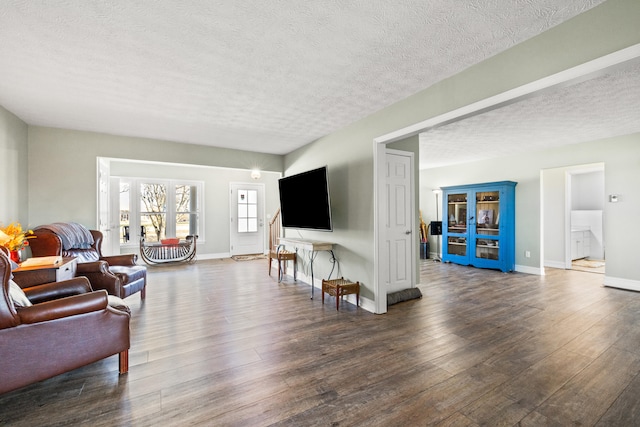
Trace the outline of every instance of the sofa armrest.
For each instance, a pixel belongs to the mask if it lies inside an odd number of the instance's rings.
[[[105,289],[110,295],[121,296],[121,282],[119,278],[109,270],[109,265],[104,261],[94,261],[96,262],[79,263],[76,273],[77,276],[85,276],[91,284],[91,286],[94,290]]]
[[[86,277],[77,277],[69,280],[44,284],[26,288],[23,290],[30,301],[35,304],[60,298],[92,292],[91,285]]]
[[[108,302],[107,292],[102,290],[83,294],[71,296],[51,301],[45,302],[28,307],[20,308],[18,311],[22,323],[28,324],[42,322],[106,309]]]
[[[100,260],[106,261],[109,265],[130,266],[136,265],[137,258],[137,254],[123,254],[119,255],[100,257]]]
[[[76,273],[77,276],[83,276],[87,273],[97,273],[110,274],[109,269],[109,264],[105,261],[95,261],[89,262],[78,263]]]

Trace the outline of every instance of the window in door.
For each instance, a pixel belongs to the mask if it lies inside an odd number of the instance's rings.
[[[258,232],[258,211],[257,207],[258,201],[258,192],[255,190],[242,189],[237,192],[238,196],[238,217],[237,221],[238,227],[238,233],[243,233]]]
[[[121,180],[119,187],[119,228],[120,244],[127,244],[131,238],[130,231],[130,201],[131,199],[130,182]]]

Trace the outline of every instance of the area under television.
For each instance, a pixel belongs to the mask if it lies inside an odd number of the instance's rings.
[[[326,231],[332,231],[332,223],[327,166],[281,178],[279,182],[280,203],[281,211],[282,226],[286,228],[307,229]]]

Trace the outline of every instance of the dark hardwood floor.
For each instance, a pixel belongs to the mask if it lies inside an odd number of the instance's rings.
[[[489,271],[421,260],[422,299],[392,305],[386,315],[374,315],[345,302],[337,312],[332,297],[323,307],[319,293],[310,301],[308,285],[266,276],[266,261],[207,260],[195,264],[150,268],[146,302],[135,296],[126,299],[132,308],[130,372],[118,377],[117,355],[74,371],[0,396],[0,426],[174,426],[193,425],[216,426],[409,426],[438,425],[447,426],[640,425],[640,294],[602,287],[603,275],[574,271],[549,270],[546,277]]]

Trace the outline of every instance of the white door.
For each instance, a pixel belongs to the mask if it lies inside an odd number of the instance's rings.
[[[230,251],[231,255],[262,254],[265,252],[264,221],[264,184],[236,183],[231,183],[230,210],[231,214],[230,229],[230,242],[231,246]]]
[[[414,224],[412,175],[413,154],[391,150],[387,150],[386,157],[386,233],[385,244],[389,254],[386,259],[388,263],[388,276],[386,280],[387,293],[393,292],[413,287],[414,283]]]
[[[98,230],[102,232],[103,236],[102,249],[104,255],[114,255],[119,254],[118,238],[117,231],[118,227],[116,223],[114,226],[114,217],[120,212],[113,212],[111,196],[110,160],[98,157]]]
[[[116,255],[120,254],[120,179],[116,177],[110,177],[110,193],[109,212],[108,219],[109,217],[108,239],[103,245],[103,251],[106,247],[106,254],[112,255]]]

